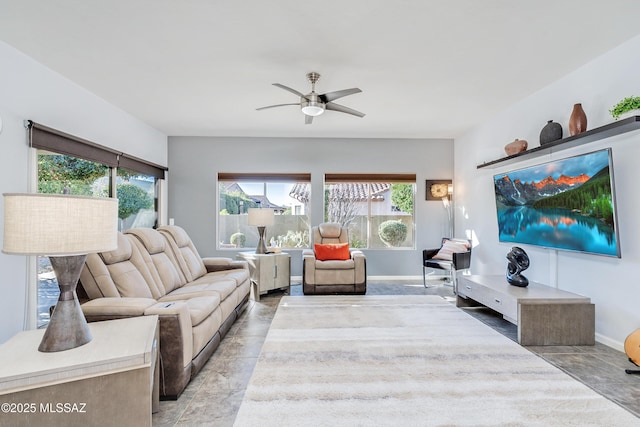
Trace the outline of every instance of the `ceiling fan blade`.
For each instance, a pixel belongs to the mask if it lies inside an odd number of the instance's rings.
[[[273,83],[273,85],[288,91],[302,98],[306,98],[306,96],[300,92],[294,89],[284,85],[277,83]]]
[[[313,118],[313,116],[305,115],[305,124],[312,124]]]
[[[286,104],[282,104],[272,105],[258,108],[255,110],[261,110],[273,108],[278,107],[295,105],[299,107],[300,103],[288,103]]]
[[[349,88],[351,89],[346,89],[327,93],[319,95],[323,102],[327,103],[335,100],[345,96],[362,92],[359,88]]]
[[[325,105],[325,108],[328,110],[336,111],[353,115],[361,118],[365,116],[365,114],[353,109],[331,102],[330,102]]]

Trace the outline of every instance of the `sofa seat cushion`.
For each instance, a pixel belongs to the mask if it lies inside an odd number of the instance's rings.
[[[186,300],[185,301],[188,307],[190,317],[192,326],[193,327],[197,326],[213,313],[219,306],[219,299],[211,297],[199,297]]]
[[[219,291],[212,289],[207,289],[206,286],[195,286],[191,289],[185,288],[181,288],[177,289],[170,293],[158,299],[159,302],[166,302],[182,300],[188,300],[193,298],[208,297],[217,298],[220,302],[222,299]]]
[[[182,287],[174,292],[189,292],[190,290],[195,288],[199,290],[213,291],[219,294],[221,302],[234,292],[237,286],[236,281],[232,279],[228,279],[205,276]]]
[[[234,280],[237,286],[241,285],[250,279],[250,274],[248,269],[236,269],[232,270],[225,270],[214,272],[208,273],[199,280],[207,280],[211,280],[211,278],[215,278],[215,280],[224,279],[229,279]]]
[[[316,261],[315,268],[319,270],[328,269],[334,270],[337,269],[344,270],[355,269],[355,263],[352,258],[349,260],[338,260],[320,261]]]

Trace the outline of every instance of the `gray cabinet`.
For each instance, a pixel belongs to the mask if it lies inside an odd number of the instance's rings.
[[[595,341],[595,308],[588,297],[582,296],[531,281],[526,288],[509,285],[504,276],[486,276],[472,275],[459,277],[457,300],[457,307],[466,307],[483,305],[503,315],[504,319],[517,325],[518,341],[521,345],[593,345]]]
[[[271,290],[280,289],[285,289],[290,292],[290,256],[288,253],[266,254],[259,254],[248,252],[242,252],[237,255],[238,259],[243,260],[248,262],[254,291],[254,299],[259,301],[260,295],[264,294]]]

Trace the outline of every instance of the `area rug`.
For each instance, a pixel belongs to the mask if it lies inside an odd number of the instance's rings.
[[[236,418],[235,426],[564,426],[639,426],[640,419],[441,298],[436,296],[321,296],[283,297],[274,318]]]

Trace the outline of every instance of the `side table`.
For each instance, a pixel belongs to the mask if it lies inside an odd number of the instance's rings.
[[[291,259],[290,254],[286,253],[258,254],[250,252],[242,252],[237,255],[238,259],[248,262],[254,291],[254,300],[259,301],[260,295],[265,294],[270,290],[281,289],[286,289],[290,294],[290,265]]]
[[[0,403],[2,407],[1,424],[15,426],[76,426],[93,425],[152,426],[152,410],[158,406],[158,316],[153,315],[107,321],[88,323],[94,339],[85,345],[65,351],[46,353],[37,350],[45,329],[25,331],[19,333],[0,346]]]

